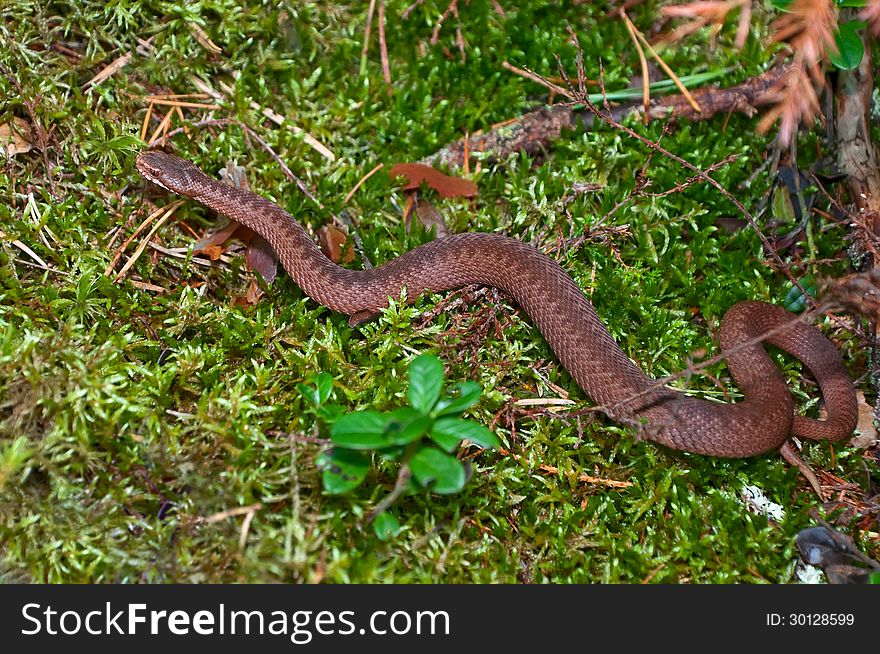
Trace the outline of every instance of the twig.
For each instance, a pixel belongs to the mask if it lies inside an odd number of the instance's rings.
[[[361,53],[360,70],[360,77],[364,76],[366,71],[366,65],[369,49],[369,44],[373,18],[376,5],[376,0],[370,0],[366,20],[364,32],[364,40]]]
[[[28,246],[22,242],[14,239],[10,242],[32,258],[38,265],[41,269],[48,270],[54,270]]]
[[[787,268],[767,237],[763,234],[754,217],[742,203],[735,197],[721,184],[707,173],[688,161],[666,149],[659,144],[645,137],[619,122],[610,112],[601,112],[586,95],[578,99],[599,119],[641,142],[648,147],[660,153],[695,173],[697,177],[707,182],[717,189],[721,194],[734,204],[747,220],[760,239],[766,251],[778,264],[788,278],[801,292],[815,308],[816,303],[806,291],[801,284]],[[600,83],[604,88],[604,68],[600,60]]]
[[[674,187],[657,193],[644,192],[642,194],[648,197],[659,198],[681,192],[690,186],[699,182],[706,181],[701,175],[696,175],[686,179],[685,181],[677,183]],[[711,165],[703,171],[707,174],[718,170],[728,164],[732,163],[738,159],[738,155],[732,154],[723,159]]]
[[[286,118],[268,107],[263,107],[253,100],[249,106],[279,127],[285,127],[294,134],[302,138],[305,143],[331,162],[336,160],[336,155],[325,145],[319,141],[315,137]],[[193,85],[218,102],[226,99],[223,93],[231,94],[233,90],[229,85],[222,81],[218,83],[223,92],[218,92],[205,82],[193,74],[189,78]]]
[[[644,113],[643,118],[645,124],[647,125],[649,120],[648,111],[650,104],[650,75],[646,58],[643,49],[637,36],[635,27],[629,19],[624,9],[620,8],[620,14],[624,21],[624,24],[637,51],[640,62],[643,84],[643,109]]]
[[[156,221],[151,230],[119,272],[114,279],[114,282],[119,282],[139,258],[142,253],[158,230],[182,203],[178,201],[168,207],[165,213]]]
[[[629,24],[632,31],[667,75],[676,85],[684,96],[690,103],[693,108],[697,113],[701,113],[701,108],[685,86],[681,82],[677,76],[659,55],[641,33],[635,27],[631,22],[624,10],[621,9],[621,15],[625,22]]]
[[[343,200],[343,205],[348,203],[348,202],[363,184],[374,174],[384,167],[383,162],[377,165],[360,179],[355,185],[346,195]]]
[[[302,180],[297,177],[270,146],[253,130],[243,122],[236,119],[219,118],[221,119],[210,119],[197,122],[190,126],[194,128],[201,128],[210,126],[235,125],[242,129],[247,135],[255,140],[278,164],[286,176],[293,181],[302,193],[323,210],[324,205],[314,196]],[[177,128],[164,135],[162,141],[166,140],[183,132],[185,128]],[[159,140],[155,139],[148,143],[151,148],[159,144]]]
[[[25,91],[17,76],[13,74],[4,64],[0,63],[0,71],[10,82],[15,88],[28,114],[37,141],[36,145],[42,156],[51,193],[54,197],[58,197],[52,166],[48,157],[48,147],[54,131],[54,126],[47,130],[37,118],[36,105],[34,101]]]
[[[229,264],[232,258],[225,254],[221,255],[218,261],[214,261],[196,256],[191,256],[191,247],[181,248],[166,248],[155,243],[150,242],[149,247],[159,253],[176,259],[187,260],[191,263],[199,266],[213,268],[222,268],[222,264]]]
[[[150,145],[161,143],[163,146],[168,137],[168,129],[171,119],[175,112],[173,106],[167,112],[160,123],[153,132],[149,140]],[[160,133],[162,135],[161,140],[159,137]],[[183,127],[179,129],[183,132]]]
[[[256,503],[254,504],[225,510],[200,519],[200,521],[210,524],[212,524],[229,518],[256,512],[263,507],[261,503]]]
[[[501,65],[505,69],[545,87],[553,93],[574,100],[574,96],[569,91],[562,87],[551,82],[542,76],[527,69],[519,68],[504,60]]]
[[[392,81],[386,40],[385,25],[384,0],[379,0],[378,5],[378,22],[379,20],[378,32],[380,51],[380,57],[383,74],[384,79],[387,87],[387,91],[389,95],[393,93]]]
[[[258,510],[263,506],[259,503],[254,505],[251,511],[247,512],[241,526],[238,547],[239,551],[243,551],[245,547],[251,523]]]
[[[593,115],[580,110],[577,104],[558,104],[551,106],[545,106],[494,126],[486,132],[469,134],[469,151],[481,153],[479,161],[495,162],[504,160],[512,154],[523,151],[533,156],[539,155],[567,129],[576,128],[589,129],[594,119]],[[698,100],[703,112],[696,113],[686,99],[679,94],[654,99],[649,110],[651,119],[674,120],[705,120],[719,113],[735,111],[753,115],[759,107],[775,102],[773,88],[786,72],[785,68],[777,67],[732,87],[722,88],[707,87],[694,90],[693,95]],[[454,168],[463,166],[464,140],[459,138],[421,161],[430,165],[446,165]],[[631,103],[613,108],[613,116],[619,120],[640,106]],[[550,89],[556,85],[544,79],[538,83]],[[525,77],[531,80],[533,75],[541,77],[530,70]],[[599,96],[604,99],[607,94],[603,93]],[[611,99],[614,93],[606,96]],[[656,89],[658,83],[652,85]]]
[[[292,507],[292,517],[294,523],[299,523],[301,515],[301,497],[299,476],[298,469],[298,448],[297,444],[298,440],[291,432],[289,439],[291,459],[290,468],[290,492]],[[317,433],[317,422],[314,429]]]
[[[451,0],[449,4],[436,23],[430,40],[431,45],[436,45],[439,41],[439,33],[445,20],[451,15],[458,16],[458,0]]]
[[[134,239],[155,219],[164,212],[163,220],[183,204],[183,200],[177,200],[168,205],[156,210],[147,217],[138,227],[135,231],[117,250],[104,272],[104,276],[109,276],[117,264],[124,252]]]
[[[602,485],[614,488],[627,488],[633,486],[632,482],[614,480],[591,476],[584,473],[578,473],[577,477],[578,481],[585,483]],[[559,474],[559,468],[548,464],[540,464],[539,468],[543,471],[549,474]],[[500,447],[499,453],[506,456],[510,456],[519,462],[523,462],[523,457]]]
[[[406,20],[412,12],[419,6],[423,4],[426,0],[416,0],[404,10],[401,15],[402,20]]]
[[[371,523],[383,512],[387,509],[400,497],[408,490],[410,481],[412,474],[410,468],[407,463],[403,463],[399,469],[397,478],[394,487],[371,512],[367,515],[367,522]]]

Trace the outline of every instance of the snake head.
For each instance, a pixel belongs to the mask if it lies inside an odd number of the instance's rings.
[[[136,164],[137,169],[145,179],[171,192],[193,198],[207,176],[190,162],[175,156],[159,150],[144,150],[137,155]]]

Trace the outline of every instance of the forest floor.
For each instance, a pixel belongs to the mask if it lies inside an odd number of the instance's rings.
[[[378,15],[373,19],[368,53],[363,54],[367,3],[79,2],[75,13],[60,3],[11,0],[0,11],[0,123],[23,131],[18,150],[0,169],[0,240],[0,579],[7,581],[95,582],[529,582],[781,583],[797,581],[795,535],[820,513],[877,557],[876,450],[806,442],[802,455],[819,474],[826,502],[777,453],[733,461],[678,452],[635,438],[635,431],[582,411],[592,404],[561,367],[527,315],[495,291],[427,296],[358,326],[312,301],[283,273],[269,286],[246,269],[240,246],[227,246],[215,262],[189,249],[217,219],[190,201],[135,233],[156,208],[177,200],[145,185],[134,167],[134,155],[150,140],[169,133],[166,145],[214,175],[231,161],[243,167],[252,190],[275,200],[313,232],[335,215],[349,218],[372,264],[388,261],[434,236],[421,226],[406,230],[401,183],[387,174],[391,164],[421,160],[456,140],[559,99],[502,63],[558,77],[556,55],[573,78],[576,54],[566,27],[578,34],[591,82],[603,72],[608,91],[629,88],[640,64],[624,25],[603,3],[471,1],[440,22],[446,2],[425,1],[403,17],[408,1],[385,4],[387,66],[380,55]],[[537,157],[520,154],[461,173],[479,186],[477,197],[444,199],[424,192],[452,232],[483,231],[515,236],[555,256],[593,302],[624,351],[652,377],[671,375],[716,352],[717,328],[726,308],[745,298],[784,304],[791,285],[730,201],[707,183],[685,183],[694,173],[606,123],[568,131]],[[334,400],[348,409],[392,410],[403,403],[408,362],[425,351],[439,355],[450,381],[476,380],[486,391],[467,417],[494,429],[504,451],[463,450],[474,475],[459,495],[410,494],[391,508],[403,531],[380,541],[362,519],[395,483],[395,468],[378,460],[365,486],[350,495],[327,495],[316,463],[329,429],[307,410],[299,387],[323,371],[332,375]],[[754,118],[733,114],[672,127],[628,118],[625,124],[703,170],[725,160],[712,176],[756,215],[775,244],[800,222],[765,162],[773,135],[757,135]],[[678,75],[722,71],[718,85],[734,85],[766,71],[774,56],[766,41],[772,16],[756,15],[744,49],[732,48],[735,21],[721,29],[713,49],[707,29],[663,53]],[[845,228],[815,212],[796,241],[778,252],[797,280],[848,272]],[[697,397],[726,400],[739,397],[722,362],[674,383]],[[842,321],[825,316],[816,323],[836,343],[863,390],[867,349]],[[778,357],[801,411],[816,416],[818,397],[795,360]],[[757,488],[785,514],[755,513],[745,497]],[[632,9],[635,25],[651,30],[653,3]],[[799,149],[808,167],[822,146],[807,133]],[[271,153],[285,163],[313,197],[299,190]]]

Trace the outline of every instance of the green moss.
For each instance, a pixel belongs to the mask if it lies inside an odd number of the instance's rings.
[[[679,453],[634,440],[633,431],[602,421],[538,417],[507,422],[512,399],[554,395],[549,381],[588,404],[528,320],[503,300],[443,312],[425,324],[421,317],[440,297],[392,306],[378,321],[357,327],[311,301],[283,275],[256,307],[236,306],[248,283],[240,258],[231,267],[208,269],[146,250],[131,274],[170,291],[161,295],[102,275],[117,247],[146,216],[145,192],[132,165],[148,94],[193,92],[190,75],[233,88],[217,117],[234,117],[255,129],[326,205],[322,211],[290,185],[274,161],[233,126],[193,130],[172,139],[178,151],[213,173],[231,159],[246,166],[253,189],[276,199],[313,229],[344,207],[356,220],[370,260],[381,263],[419,244],[426,235],[406,233],[397,209],[404,201],[385,171],[373,176],[345,206],[344,195],[376,164],[416,160],[464,134],[510,118],[545,101],[543,90],[501,68],[501,61],[554,75],[557,55],[574,71],[566,24],[580,32],[590,77],[601,60],[609,89],[625,87],[638,62],[620,22],[605,17],[606,3],[506,3],[503,18],[484,0],[460,4],[467,59],[458,57],[453,22],[442,28],[437,46],[427,43],[446,2],[428,0],[402,22],[403,1],[386,3],[394,95],[385,93],[375,33],[363,77],[360,65],[366,3],[111,2],[10,2],[0,8],[0,124],[33,116],[50,136],[48,150],[18,155],[0,173],[2,236],[0,243],[0,579],[72,581],[591,582],[783,582],[792,579],[793,535],[808,523],[814,499],[777,456],[730,462]],[[788,288],[763,262],[760,242],[749,229],[728,236],[715,223],[736,210],[711,187],[695,185],[665,198],[638,197],[609,217],[607,224],[627,228],[563,253],[563,263],[592,299],[625,351],[657,377],[681,369],[698,348],[714,349],[712,336],[726,307],[746,297],[781,302]],[[488,390],[469,418],[492,425],[514,456],[486,453],[474,458],[474,477],[460,496],[407,496],[394,507],[404,531],[387,544],[363,524],[366,513],[394,484],[394,469],[380,465],[351,497],[322,494],[313,416],[304,410],[297,385],[321,370],[333,376],[337,401],[352,409],[390,410],[405,402],[407,362],[421,351],[443,354],[449,380],[475,379]],[[587,133],[570,133],[540,163],[521,156],[480,172],[478,200],[436,202],[454,230],[501,231],[540,245],[584,234],[630,192],[649,151],[640,144],[602,125]],[[739,158],[715,176],[747,205],[755,208],[770,186],[765,177],[739,188],[761,162],[766,141],[756,136],[750,119],[736,116],[678,127],[664,145],[702,168],[735,153]],[[727,85],[759,72],[771,57],[756,37],[765,28],[757,23],[743,54],[729,49],[734,24],[725,27],[713,52],[704,33],[667,55],[680,74],[735,65]],[[813,463],[866,490],[878,471],[855,453],[818,444],[806,448]],[[738,494],[745,483],[758,484],[790,511],[779,526],[747,512]],[[337,160],[328,161],[295,132],[266,123],[250,102],[269,107],[332,149]],[[147,37],[156,50],[133,60],[91,91],[84,86],[101,69],[136,46]],[[654,191],[670,188],[691,174],[657,155],[647,172]],[[832,257],[846,245],[841,230],[813,230],[817,259]],[[211,521],[204,518],[258,504],[243,550],[239,548],[242,515]],[[193,237],[171,220],[158,232],[163,246],[189,246]],[[212,221],[204,209],[187,203],[176,217],[199,231]],[[633,484],[621,490],[576,481],[580,472]],[[697,395],[721,396],[711,379],[695,378],[687,383]],[[569,200],[574,182],[599,182],[603,189]],[[198,24],[223,52],[211,55],[192,33]],[[504,335],[477,338],[486,319],[504,324]],[[656,7],[647,2],[633,17],[646,30]],[[41,270],[12,240],[25,244],[53,270]],[[854,371],[864,368],[863,353],[849,352]],[[785,361],[785,374],[798,380],[799,366]],[[661,125],[636,128],[657,140]],[[834,274],[841,264],[804,272]],[[193,123],[207,113],[186,111]]]

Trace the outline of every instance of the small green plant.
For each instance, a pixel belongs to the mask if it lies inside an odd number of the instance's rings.
[[[499,447],[498,438],[485,426],[460,418],[461,414],[479,400],[482,390],[479,384],[468,381],[457,384],[452,394],[443,395],[444,377],[442,362],[433,355],[422,355],[413,360],[408,369],[409,385],[407,395],[409,405],[387,413],[364,411],[342,415],[341,406],[326,403],[332,392],[332,378],[326,372],[316,376],[313,386],[302,384],[300,390],[313,406],[317,417],[332,424],[331,433],[332,447],[319,456],[318,465],[322,469],[324,490],[332,494],[348,493],[363,484],[370,469],[373,453],[400,465],[397,481],[394,488],[369,515],[376,535],[385,541],[400,532],[400,523],[387,509],[404,493],[425,489],[441,494],[456,493],[464,487],[470,475],[470,467],[453,456],[464,439],[483,448]]]
[[[802,312],[807,307],[807,299],[799,287],[791,285],[784,298],[783,305],[787,310],[796,313]],[[801,286],[811,298],[816,298],[819,292],[819,287],[818,283],[813,275],[807,275],[799,279]]]

